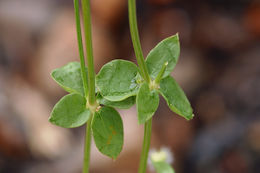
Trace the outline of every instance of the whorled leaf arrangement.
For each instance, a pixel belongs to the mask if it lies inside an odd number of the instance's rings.
[[[147,56],[146,63],[152,80],[149,84],[142,80],[137,67],[134,63],[123,60],[114,60],[104,65],[96,77],[96,87],[97,102],[103,107],[96,110],[92,124],[92,130],[96,145],[102,153],[115,159],[122,149],[123,141],[123,128],[122,121],[118,113],[114,108],[127,109],[136,103],[137,107],[139,124],[143,124],[155,114],[159,104],[159,94],[161,94],[166,101],[170,109],[174,112],[188,120],[192,119],[193,115],[191,106],[182,89],[170,75],[178,60],[180,49],[178,35],[175,35],[164,40],[157,45]],[[80,63],[76,62],[72,62],[62,67],[54,70],[51,74],[52,78],[63,88],[70,94],[63,97],[54,107],[49,120],[54,124],[66,128],[73,128],[81,126],[85,124],[90,116],[90,111],[86,104],[86,100],[84,92],[80,67]]]
[[[72,62],[62,67],[54,70],[51,74],[52,78],[63,88],[70,93],[62,98],[54,107],[49,120],[52,123],[58,126],[66,128],[73,128],[81,126],[85,124],[88,120],[90,116],[90,108],[88,108],[86,99],[84,96],[83,84],[81,76],[80,65],[78,62]],[[123,143],[123,124],[121,118],[119,114],[114,108],[119,108],[123,109],[131,107],[135,102],[135,97],[130,97],[122,101],[113,102],[106,99],[102,97],[100,93],[96,93],[97,97],[97,101],[100,105],[95,112],[94,117],[91,124],[92,128],[93,135],[98,149],[104,154],[114,159],[118,156],[122,149]]]
[[[123,109],[127,109],[135,104],[137,105],[138,119],[139,124],[146,124],[144,129],[151,129],[151,119],[158,107],[159,103],[159,95],[162,95],[169,107],[172,111],[188,120],[193,119],[193,111],[189,102],[182,89],[170,75],[174,68],[178,60],[180,52],[179,35],[172,36],[162,41],[154,48],[149,53],[145,61],[139,58],[137,60],[140,67],[130,61],[122,60],[114,60],[104,65],[95,77],[93,60],[91,34],[90,8],[90,4],[89,0],[82,0],[85,35],[87,58],[89,64],[88,69],[85,65],[81,32],[80,25],[79,0],[74,0],[78,41],[79,45],[80,62],[71,62],[63,67],[54,70],[51,74],[52,78],[69,94],[60,99],[53,109],[50,116],[49,121],[58,126],[66,128],[73,128],[88,124],[87,129],[84,165],[83,172],[88,173],[89,163],[89,157],[91,136],[93,135],[95,143],[100,152],[114,159],[119,155],[122,149],[124,140],[123,123],[120,115],[115,108]],[[145,155],[144,159],[141,159],[142,164],[146,164],[150,141],[144,140]],[[156,170],[172,170],[164,163],[154,163]],[[147,130],[146,137],[150,139],[150,131]],[[132,9],[135,1],[129,0]],[[144,166],[140,172],[144,173],[147,167]]]
[[[81,126],[85,124],[90,120],[89,126],[92,133],[88,130],[87,131],[90,135],[87,134],[86,141],[85,158],[83,172],[88,172],[89,157],[91,134],[93,134],[96,145],[100,152],[114,159],[118,156],[122,149],[123,143],[123,125],[122,120],[119,114],[114,108],[119,108],[123,109],[131,107],[135,102],[135,97],[130,97],[122,101],[111,101],[104,98],[100,93],[93,90],[95,87],[95,80],[91,77],[95,76],[93,63],[91,63],[93,55],[92,54],[92,49],[90,20],[90,4],[89,0],[82,0],[83,10],[84,24],[84,28],[90,32],[86,32],[86,42],[88,42],[87,49],[88,56],[87,59],[90,65],[88,69],[85,65],[80,24],[79,0],[74,0],[75,11],[80,57],[80,62],[73,62],[69,63],[63,67],[54,70],[51,74],[52,78],[66,91],[70,93],[65,96],[54,106],[49,119],[50,122],[58,126],[66,128],[73,128]],[[90,95],[95,95],[91,99]],[[92,100],[93,104],[89,104]],[[96,93],[91,93],[92,90]]]
[[[138,67],[131,62],[123,60],[115,60],[103,66],[98,74],[96,78],[96,82],[98,90],[105,99],[112,101],[121,101],[132,96],[136,96],[136,100],[138,115],[138,121],[141,125],[153,116],[157,109],[159,104],[159,94],[161,94],[166,101],[169,107],[172,111],[188,120],[193,119],[193,111],[189,102],[182,89],[170,75],[174,68],[178,60],[180,52],[179,35],[174,35],[160,42],[155,48],[151,50],[146,59],[146,63],[152,81],[148,83],[141,79],[141,76],[138,71]]]

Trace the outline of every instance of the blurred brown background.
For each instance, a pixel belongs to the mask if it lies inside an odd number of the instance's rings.
[[[260,16],[260,0],[137,0],[139,25],[142,45],[145,55],[161,40],[178,32],[180,36],[181,46],[181,57],[172,75],[176,78],[187,94],[195,111],[195,118],[189,122],[169,111],[164,101],[161,102],[159,109],[154,117],[152,140],[152,148],[159,148],[163,146],[170,148],[174,156],[174,161],[173,165],[177,173],[260,173]],[[81,173],[83,150],[84,127],[73,129],[64,129],[54,126],[48,122],[48,117],[53,106],[65,93],[50,77],[51,70],[64,65],[70,61],[78,60],[75,26],[72,0],[0,0],[0,173]],[[93,20],[93,32],[96,72],[108,61],[119,58],[135,61],[128,27],[127,0],[92,0]],[[123,117],[125,134],[125,144],[122,153],[116,162],[102,155],[93,147],[92,151],[91,172],[96,173],[136,173],[140,154],[142,139],[142,126],[137,125],[136,111],[134,107],[129,110],[120,111]]]

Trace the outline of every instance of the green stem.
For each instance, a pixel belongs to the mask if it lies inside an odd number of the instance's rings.
[[[151,80],[148,71],[144,58],[141,46],[138,30],[136,12],[136,0],[128,0],[129,19],[130,29],[133,45],[137,61],[139,65],[141,74],[145,81],[146,81],[149,85]],[[146,122],[144,126],[144,132],[143,145],[140,163],[138,173],[145,173],[146,171],[148,155],[149,150],[150,146],[151,135],[152,123],[152,118]]]
[[[139,67],[140,65],[140,70],[141,74],[145,81],[149,84],[150,82],[150,78],[147,67],[145,63],[143,54],[139,37],[137,22],[136,11],[136,0],[128,0],[129,21],[130,27],[130,31],[133,44],[134,49],[136,56]]]
[[[81,72],[83,84],[85,96],[87,99],[88,94],[87,81],[87,76],[85,65],[84,53],[83,48],[82,39],[81,28],[80,17],[79,2],[78,0],[74,0],[74,4],[75,14],[76,24],[77,36],[79,52],[81,68]]]
[[[141,46],[138,30],[136,12],[136,0],[128,0],[129,19],[130,29],[133,45],[137,61],[139,65],[141,74],[145,81],[146,81],[149,85],[151,80],[148,71],[144,58]],[[146,171],[148,155],[149,150],[150,146],[151,135],[152,123],[152,118],[146,122],[144,126],[144,132],[143,145],[140,163],[138,173],[145,173]]]
[[[83,173],[89,173],[90,158],[91,140],[92,136],[91,131],[91,125],[93,114],[93,105],[96,105],[95,90],[95,75],[94,66],[93,51],[92,40],[91,23],[90,4],[90,0],[82,0],[82,7],[84,26],[85,39],[86,49],[87,59],[88,69],[88,73],[86,73],[85,63],[84,58],[84,53],[83,49],[82,38],[80,20],[79,4],[79,0],[74,0],[75,12],[76,17],[76,21],[78,40],[79,50],[81,65],[81,70],[83,82],[84,87],[85,95],[88,101],[88,105],[91,109],[91,116],[89,120],[87,121],[86,130],[85,145],[84,158],[83,169]],[[88,76],[85,75],[87,74]]]
[[[92,114],[94,113],[91,113],[91,115],[87,123],[86,128],[85,146],[84,155],[83,173],[89,173],[90,157],[91,141],[92,134],[91,133],[91,124],[93,115]]]
[[[139,168],[138,173],[145,173],[146,171],[148,155],[149,151],[151,138],[152,124],[152,118],[148,120],[145,124],[144,128],[144,132],[143,145],[141,158]]]
[[[88,80],[89,88],[88,99],[88,103],[91,107],[92,106],[96,105],[95,90],[95,73],[94,68],[93,51],[92,40],[91,21],[90,2],[90,0],[82,0],[82,7],[84,26],[85,37],[86,51],[87,55],[88,73]]]

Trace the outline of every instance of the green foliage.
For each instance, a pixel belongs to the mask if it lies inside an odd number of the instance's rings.
[[[147,83],[143,83],[141,86],[137,95],[136,102],[137,105],[138,119],[139,124],[143,124],[144,123],[153,116],[158,107],[159,103],[159,95],[157,91],[155,90],[150,90],[149,86]]]
[[[121,101],[131,96],[137,95],[136,94],[138,89],[136,81],[136,78],[138,70],[135,64],[131,62],[123,60],[113,60],[102,67],[100,71],[96,77],[96,84],[98,89],[103,97],[108,100],[113,101]]]
[[[121,152],[123,144],[123,135],[124,137],[123,130],[123,125],[122,120],[118,112],[114,109],[110,107],[102,107],[99,111],[95,112],[94,117],[92,123],[92,129],[95,143],[100,152],[114,159],[116,159],[120,152]]]
[[[189,120],[193,117],[192,109],[188,100],[183,91],[173,78],[169,76],[176,64],[179,54],[179,43],[178,34],[164,40],[157,45],[149,54],[146,61],[150,75],[153,80],[149,83],[145,82],[142,77],[138,72],[137,66],[131,62],[123,60],[114,60],[104,65],[96,77],[96,95],[97,105],[104,106],[98,111],[92,110],[94,117],[92,124],[93,133],[96,145],[101,152],[109,157],[116,158],[122,149],[123,141],[123,127],[121,117],[114,108],[127,109],[137,103],[138,120],[139,124],[143,124],[153,116],[157,109],[159,104],[159,93],[163,96],[172,111]],[[86,99],[84,95],[84,86],[83,88],[81,65],[77,62],[72,62],[62,67],[54,70],[51,75],[56,82],[63,88],[71,94],[65,96],[55,105],[49,120],[55,125],[67,128],[71,128],[78,127],[86,123],[91,115],[91,111],[88,107]],[[159,167],[164,164],[158,163]]]
[[[60,68],[54,70],[51,74],[52,78],[64,89],[70,93],[62,98],[53,108],[49,121],[54,124],[66,128],[72,128],[82,126],[88,121],[88,125],[89,129],[87,135],[86,152],[89,156],[91,133],[91,129],[93,134],[95,143],[100,152],[116,160],[122,149],[124,136],[122,119],[120,115],[114,108],[127,109],[137,103],[138,120],[139,124],[146,123],[155,113],[159,105],[159,93],[163,96],[172,111],[189,120],[193,117],[193,111],[189,102],[182,89],[170,75],[177,63],[180,52],[179,36],[175,35],[165,39],[149,52],[145,62],[142,54],[140,44],[135,38],[134,46],[138,55],[137,61],[141,67],[139,69],[133,62],[122,60],[114,60],[104,65],[98,74],[95,79],[93,56],[92,57],[91,27],[89,1],[83,0],[83,13],[85,34],[85,40],[88,44],[86,49],[89,67],[89,71],[84,67],[85,65],[80,26],[79,4],[78,0],[74,0],[80,57],[81,63],[76,62],[72,62]],[[174,173],[170,165],[163,161],[151,161],[158,173]],[[132,36],[138,37],[135,16],[130,17],[131,22]],[[135,7],[135,1],[130,1],[131,8]],[[86,159],[86,163],[89,159],[87,155]],[[149,136],[150,132],[147,132],[148,138]],[[149,144],[148,140],[144,143]],[[151,122],[149,127],[151,130]],[[135,13],[135,10],[130,11]]]
[[[86,107],[86,99],[82,96],[79,94],[74,93],[65,96],[55,105],[51,114],[49,121],[54,124],[65,128],[73,128],[78,127],[86,123],[90,116],[90,112]]]
[[[136,15],[136,4],[135,0],[128,0],[129,12],[130,29],[137,60],[139,68],[133,63],[125,60],[115,60],[108,63],[103,66],[97,76],[95,77],[92,43],[90,5],[90,0],[82,0],[82,12],[85,37],[88,71],[85,65],[85,61],[82,41],[80,17],[79,0],[74,0],[77,34],[80,59],[80,63],[76,62],[72,62],[60,68],[54,70],[51,74],[52,78],[63,88],[70,93],[62,98],[53,108],[49,121],[54,124],[66,128],[72,128],[81,126],[87,122],[87,128],[83,172],[88,173],[90,152],[91,136],[93,134],[95,143],[100,152],[114,159],[119,155],[122,149],[124,136],[123,129],[123,123],[120,115],[114,108],[127,109],[137,103],[138,120],[139,124],[145,123],[144,143],[139,173],[144,173],[146,169],[146,165],[150,143],[152,122],[151,118],[156,111],[159,105],[159,93],[163,96],[172,111],[189,120],[193,117],[193,111],[188,100],[183,91],[173,78],[170,75],[177,63],[180,52],[179,38],[177,34],[163,40],[154,48],[149,53],[145,62],[143,55],[139,38]],[[173,169],[163,160],[151,160],[158,173],[174,173]]]
[[[170,74],[174,68],[178,60],[180,52],[180,49],[179,38],[177,34],[176,35],[169,37],[160,42],[156,47],[151,50],[147,57],[146,62],[150,76],[154,79],[155,79],[158,74],[159,73],[162,66],[167,62],[168,62],[168,64],[164,74],[163,77],[170,75]]]
[[[181,116],[188,120],[193,119],[193,111],[189,102],[182,89],[170,75],[177,63],[180,52],[179,38],[177,34],[168,38],[167,38],[162,41],[154,48],[150,52],[147,57],[146,62],[150,76],[153,80],[149,83],[145,82],[141,75],[138,72],[136,65],[131,62],[123,60],[115,60],[110,62],[103,66],[96,78],[96,82],[98,90],[103,97],[103,99],[99,99],[101,104],[119,108],[129,108],[133,102],[133,98],[125,100],[127,98],[137,95],[136,100],[138,116],[138,122],[142,124],[152,117],[157,109],[159,104],[159,93],[164,97],[171,110]]]
[[[112,107],[120,109],[128,109],[134,105],[135,103],[136,97],[134,96],[128,97],[127,99],[120,101],[114,101],[116,102],[110,101],[104,98],[99,94],[97,95],[97,99],[99,103],[99,104]]]
[[[81,67],[79,62],[71,62],[66,65],[60,68],[58,68],[52,71],[51,75],[54,80],[65,90],[70,93],[77,93],[82,95],[83,97],[84,95],[84,91],[82,79],[81,74]]]
[[[159,90],[162,96],[163,96],[171,110],[176,113],[182,116],[186,119],[189,120],[193,118],[193,111],[188,100],[180,86],[177,83],[171,76],[168,76],[161,81]]]
[[[152,87],[159,92],[166,100],[168,105],[172,111],[183,117],[188,120],[193,119],[193,111],[189,102],[183,91],[173,78],[170,75],[176,64],[178,60],[180,49],[179,39],[178,35],[174,35],[161,41],[155,48],[151,50],[147,57],[146,62],[150,75],[154,80],[149,84],[151,89]],[[153,109],[151,106],[151,111]]]
[[[171,166],[169,164],[164,161],[152,161],[152,163],[157,173],[175,173],[175,172]]]

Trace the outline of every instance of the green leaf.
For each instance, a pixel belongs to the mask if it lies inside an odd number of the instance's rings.
[[[92,123],[92,129],[95,143],[100,152],[114,159],[116,159],[120,152],[121,152],[123,144],[123,125],[122,120],[119,114],[114,108],[108,107],[102,107],[99,111],[94,114],[94,117]]]
[[[191,106],[185,94],[181,88],[174,79],[170,76],[167,77],[161,80],[160,87],[159,91],[166,101],[171,110],[176,113],[188,120],[192,119],[194,115],[193,116],[193,111]]]
[[[82,96],[79,94],[73,93],[65,96],[55,105],[51,113],[51,117],[49,119],[50,122],[58,126],[60,126],[66,128],[73,128],[78,127],[86,123],[89,118],[91,113],[90,112],[86,107],[86,99]]]
[[[152,161],[152,163],[154,167],[155,168],[157,173],[175,173],[175,172],[171,166],[167,163],[163,161],[158,162]]]
[[[148,85],[147,83],[143,83],[141,86],[137,95],[136,101],[137,105],[138,119],[139,124],[143,124],[153,116],[157,109],[159,104],[159,95],[157,91],[155,90],[150,90]]]
[[[52,71],[51,75],[54,80],[65,90],[70,93],[77,93],[82,95],[83,97],[84,95],[84,91],[82,79],[81,74],[81,70],[80,63],[78,62],[71,62],[66,65],[60,68],[58,68]]]
[[[121,101],[131,96],[137,95],[136,94],[138,89],[138,85],[136,82],[136,78],[138,71],[137,66],[133,63],[128,61],[122,60],[114,60],[110,62],[103,66],[99,73],[96,77],[96,84],[98,89],[103,97],[108,100],[113,101]]]
[[[115,108],[124,109],[128,109],[134,105],[135,103],[136,97],[134,96],[128,97],[127,99],[120,101],[110,101],[104,98],[99,94],[97,95],[97,99],[99,103],[99,104],[107,106],[110,106]]]
[[[151,50],[147,57],[146,62],[150,76],[154,79],[155,79],[158,74],[165,63],[168,62],[168,64],[164,73],[163,78],[169,75],[172,71],[177,63],[180,52],[180,47],[178,34],[175,35],[170,37],[169,37],[160,42],[156,47]]]

